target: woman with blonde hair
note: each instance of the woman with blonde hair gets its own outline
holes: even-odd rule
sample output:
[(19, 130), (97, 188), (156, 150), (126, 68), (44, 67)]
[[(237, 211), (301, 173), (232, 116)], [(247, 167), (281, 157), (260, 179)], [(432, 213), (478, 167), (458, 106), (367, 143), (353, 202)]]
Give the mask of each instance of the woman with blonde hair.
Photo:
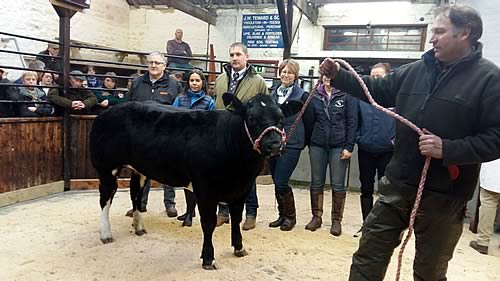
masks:
[(35, 103), (18, 103), (15, 107), (15, 111), (17, 116), (27, 117), (50, 116), (54, 114), (54, 108), (52, 105), (45, 103), (37, 103), (47, 101), (47, 96), (44, 91), (37, 87), (38, 77), (38, 73), (31, 71), (24, 71), (21, 77), (22, 82), (24, 86), (19, 88), (19, 91), (14, 94), (10, 98), (15, 101), (32, 101)]
[[(268, 227), (279, 227), (283, 231), (288, 231), (292, 230), (296, 223), (296, 212), (293, 191), (289, 184), (289, 180), (298, 162), (301, 152), (304, 148), (308, 144), (313, 125), (312, 113), (312, 108), (308, 106), (302, 118), (298, 123), (294, 132), (287, 141), (284, 151), (281, 157), (270, 160), (270, 164), (271, 172), (275, 187), (275, 194), (278, 205), (278, 209), (279, 215), (278, 219), (270, 223)], [(280, 105), (292, 100), (299, 102), (304, 103), (309, 94), (301, 88), (298, 83), (299, 72), (300, 68), (298, 63), (292, 59), (286, 59), (279, 65), (280, 83), (276, 89), (274, 89), (271, 95), (275, 100)], [(298, 114), (284, 118), (284, 127), (285, 131), (289, 131)]]

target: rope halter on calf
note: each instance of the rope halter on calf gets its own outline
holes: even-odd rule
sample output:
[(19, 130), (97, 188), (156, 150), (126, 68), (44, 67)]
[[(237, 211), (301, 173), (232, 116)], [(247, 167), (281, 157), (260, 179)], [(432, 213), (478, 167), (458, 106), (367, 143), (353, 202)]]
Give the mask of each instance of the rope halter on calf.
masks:
[(260, 155), (261, 153), (260, 146), (260, 142), (266, 133), (270, 131), (275, 131), (281, 135), (281, 147), (285, 147), (286, 138), (286, 134), (284, 129), (282, 130), (275, 126), (271, 126), (266, 128), (259, 136), (255, 141), (253, 140), (248, 128), (248, 127), (245, 120), (244, 125), (245, 129), (248, 137), (253, 146), (253, 149), (257, 151)]

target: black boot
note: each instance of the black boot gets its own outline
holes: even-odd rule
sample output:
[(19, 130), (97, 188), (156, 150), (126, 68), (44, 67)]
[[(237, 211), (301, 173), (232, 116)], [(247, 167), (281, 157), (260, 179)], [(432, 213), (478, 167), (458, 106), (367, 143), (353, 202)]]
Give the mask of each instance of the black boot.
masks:
[(284, 217), (284, 221), (280, 227), (280, 230), (284, 231), (288, 231), (292, 230), (296, 223), (296, 211), (295, 207), (293, 191), (290, 191), (290, 192), (282, 196), (284, 205), (283, 211)]
[[(185, 220), (188, 213), (189, 207), (188, 197), (192, 195), (189, 193), (195, 194), (188, 189), (184, 189), (184, 191), (186, 202), (186, 212), (183, 214), (177, 217), (177, 220), (182, 221), (184, 221)], [(193, 207), (193, 213), (192, 217), (196, 217), (195, 210)], [(193, 206), (196, 206), (196, 202), (195, 200), (195, 205)], [(196, 201), (196, 198), (195, 199)]]
[(277, 199), (279, 217), (274, 221), (269, 223), (269, 227), (273, 228), (281, 226), (285, 220), (284, 213), (284, 205), (283, 198), (280, 194), (276, 193), (275, 192), (276, 201)]
[[(360, 197), (361, 207), (363, 223), (363, 225), (368, 215), (373, 207), (373, 197), (366, 198), (362, 197)], [(361, 236), (363, 228), (363, 226), (361, 226), (361, 228), (352, 236), (357, 237)]]
[(341, 222), (343, 217), (344, 208), (346, 196), (346, 192), (338, 192), (332, 191), (332, 205), (333, 203), (332, 210), (332, 225), (330, 231), (331, 234), (335, 236), (340, 236), (342, 232), (341, 226)]
[(184, 189), (185, 196), (186, 200), (186, 213), (178, 218), (178, 219), (183, 216), (184, 216), (184, 218), (182, 226), (192, 226), (192, 219), (195, 215), (196, 199), (196, 195), (192, 192), (186, 189)]
[(310, 222), (306, 225), (305, 229), (312, 231), (314, 231), (319, 228), (320, 228), (322, 224), (323, 204), (324, 194), (323, 190), (319, 190), (321, 191), (311, 189), (310, 191), (311, 207), (312, 214), (313, 216)]
[(363, 222), (365, 221), (368, 215), (373, 207), (373, 197), (367, 198), (360, 197), (361, 206)]

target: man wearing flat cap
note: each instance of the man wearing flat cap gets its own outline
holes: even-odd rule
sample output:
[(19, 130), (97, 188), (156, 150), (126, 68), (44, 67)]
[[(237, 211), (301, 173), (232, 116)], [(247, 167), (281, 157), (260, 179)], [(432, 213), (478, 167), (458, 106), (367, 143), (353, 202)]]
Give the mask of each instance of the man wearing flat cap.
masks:
[(77, 70), (70, 71), (70, 88), (64, 97), (60, 95), (59, 89), (55, 88), (51, 89), (48, 94), (48, 100), (53, 103), (61, 107), (66, 109), (70, 109), (72, 114), (88, 114), (92, 112), (92, 108), (97, 104), (97, 99), (95, 95), (90, 91), (83, 88), (83, 81), (86, 80), (84, 75), (81, 71)]

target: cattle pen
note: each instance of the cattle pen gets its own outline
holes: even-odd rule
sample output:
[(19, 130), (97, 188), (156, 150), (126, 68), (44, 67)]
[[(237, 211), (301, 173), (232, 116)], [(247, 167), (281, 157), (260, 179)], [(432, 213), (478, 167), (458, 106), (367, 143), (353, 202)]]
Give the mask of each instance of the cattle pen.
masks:
[[(144, 223), (148, 233), (140, 237), (135, 235), (131, 219), (124, 215), (131, 205), (128, 187), (129, 175), (126, 170), (118, 181), (119, 189), (114, 199), (110, 215), (115, 242), (105, 245), (99, 240), (99, 218), (100, 212), (97, 174), (90, 163), (87, 138), (96, 115), (72, 115), (67, 113), (57, 117), (18, 117), (0, 118), (0, 280), (243, 280), (348, 280), (350, 266), (360, 238), (354, 236), (362, 224), (358, 192), (352, 189), (348, 192), (343, 225), (343, 234), (337, 238), (329, 233), (330, 226), (331, 190), (326, 191), (324, 221), (323, 226), (314, 232), (303, 229), (310, 217), (309, 189), (294, 183), (297, 212), (297, 224), (292, 231), (284, 232), (267, 225), (276, 218), (277, 210), (272, 182), (258, 178), (259, 205), (256, 229), (242, 232), (244, 246), (250, 255), (240, 258), (234, 257), (229, 223), (215, 229), (213, 240), (217, 270), (211, 271), (202, 270), (199, 252), (203, 241), (199, 214), (194, 218), (192, 227), (183, 227), (177, 219), (167, 217), (163, 203), (163, 190), (153, 187), (149, 200), (148, 212), (144, 213)], [(91, 65), (102, 71), (117, 71), (122, 87), (134, 72), (147, 69), (145, 59), (148, 52), (110, 48), (70, 39), (70, 19), (76, 13), (64, 7), (55, 7), (59, 18), (59, 37), (52, 40), (26, 36), (0, 31), (1, 43), (13, 38), (60, 45), (61, 51), (58, 58), (62, 63), (61, 71), (48, 71), (61, 75), (60, 84), (52, 87), (68, 91), (69, 71)], [(500, 234), (494, 234), (489, 255), (480, 255), (467, 244), (476, 237), (464, 226), (464, 230), (448, 268), (448, 279), (453, 281), (478, 280), (492, 281), (500, 280)], [(207, 54), (189, 58), (208, 69), (204, 72), (212, 84), (226, 60), (215, 60), (211, 46), (207, 40)], [(291, 56), (292, 30), (285, 30), (293, 21), (292, 16), (284, 12), (285, 1), (269, 1), (279, 3), (280, 23), (284, 29), (284, 57)], [(403, 259), (402, 280), (413, 280), (414, 239), (412, 239)], [(72, 57), (69, 52), (81, 49), (107, 57), (120, 57), (117, 62)], [(10, 50), (0, 47), (0, 54), (14, 54), (23, 59), (34, 59), (40, 54)], [(398, 248), (396, 247), (385, 280), (395, 280)], [(272, 77), (263, 77), (274, 83), (277, 79), (277, 59), (274, 64), (262, 64), (261, 68), (270, 70)], [(176, 188), (177, 207), (181, 213), (186, 209), (181, 188)], [(309, 70), (309, 76), (300, 76), (302, 84), (312, 86), (317, 78)], [(294, 56), (296, 60), (320, 62), (325, 56)], [(29, 68), (10, 65), (0, 62), (0, 68), (19, 71), (34, 70)], [(412, 60), (408, 58), (397, 58), (392, 61), (401, 64)], [(188, 1), (167, 1), (181, 6)], [(471, 224), (472, 230), (478, 225), (473, 216)], [(286, 1), (290, 5), (307, 1)], [(127, 56), (138, 56), (130, 60), (122, 61)], [(0, 105), (11, 103), (0, 99)], [(351, 62), (361, 61), (352, 57)], [(179, 69), (167, 68), (172, 72)]]

